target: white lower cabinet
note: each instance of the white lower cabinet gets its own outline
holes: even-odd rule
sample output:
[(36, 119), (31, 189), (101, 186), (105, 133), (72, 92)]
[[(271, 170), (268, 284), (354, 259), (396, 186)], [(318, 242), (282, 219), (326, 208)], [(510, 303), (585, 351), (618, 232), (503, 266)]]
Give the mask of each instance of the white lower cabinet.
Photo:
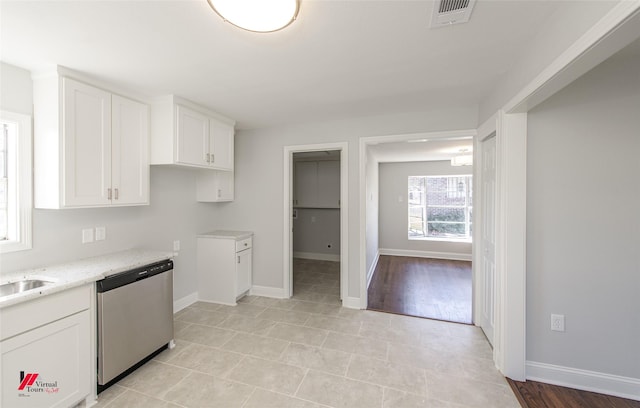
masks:
[(0, 310), (2, 321), (0, 348), (0, 407), (25, 408), (45, 407), (66, 408), (75, 405), (84, 400), (90, 395), (95, 377), (94, 365), (95, 353), (92, 349), (92, 333), (91, 296), (93, 285), (88, 285), (22, 303)]
[(199, 300), (230, 305), (236, 305), (236, 301), (245, 295), (250, 291), (252, 283), (252, 233), (240, 231), (214, 231), (214, 232), (198, 235), (197, 242), (197, 258), (198, 292)]

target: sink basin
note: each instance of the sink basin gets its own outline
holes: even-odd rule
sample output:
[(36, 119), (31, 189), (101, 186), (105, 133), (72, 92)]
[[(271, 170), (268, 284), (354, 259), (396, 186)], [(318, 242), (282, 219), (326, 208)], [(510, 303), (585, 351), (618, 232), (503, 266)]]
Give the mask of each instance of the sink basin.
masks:
[(0, 285), (0, 297), (6, 296), (27, 291), (33, 289), (38, 288), (54, 282), (36, 279), (28, 279), (24, 280)]

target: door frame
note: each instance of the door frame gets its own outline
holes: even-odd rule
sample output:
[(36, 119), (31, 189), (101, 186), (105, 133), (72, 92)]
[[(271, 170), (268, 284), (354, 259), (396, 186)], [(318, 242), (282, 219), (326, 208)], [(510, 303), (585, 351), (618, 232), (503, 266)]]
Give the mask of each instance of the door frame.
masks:
[(348, 300), (348, 193), (348, 142), (284, 146), (284, 174), (283, 227), (284, 247), (283, 254), (283, 295), (286, 299), (293, 295), (293, 264), (292, 260), (293, 250), (293, 224), (292, 220), (293, 202), (293, 175), (294, 171), (293, 158), (293, 153), (321, 151), (340, 151), (340, 281), (340, 296), (344, 306), (349, 307), (345, 304)]

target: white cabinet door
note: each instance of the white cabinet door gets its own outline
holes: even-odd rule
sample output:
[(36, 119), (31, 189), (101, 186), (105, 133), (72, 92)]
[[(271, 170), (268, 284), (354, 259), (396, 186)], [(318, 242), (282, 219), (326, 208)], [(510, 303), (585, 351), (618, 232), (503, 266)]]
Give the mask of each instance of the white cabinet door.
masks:
[(176, 140), (177, 147), (176, 154), (176, 162), (183, 164), (198, 166), (210, 166), (207, 159), (209, 152), (209, 141), (210, 137), (209, 124), (209, 119), (207, 116), (179, 105), (176, 105), (176, 112), (177, 119)]
[(224, 202), (233, 201), (234, 197), (234, 173), (231, 171), (207, 170), (200, 170), (197, 175), (196, 182), (196, 198), (198, 202)]
[(0, 342), (0, 382), (2, 389), (0, 400), (0, 406), (17, 408), (46, 407), (64, 408), (75, 405), (91, 393), (91, 379), (95, 380), (96, 375), (91, 373), (91, 344), (90, 313), (88, 309), (83, 311)]
[(209, 151), (210, 155), (210, 165), (216, 169), (233, 171), (234, 137), (234, 127), (215, 119), (210, 119), (210, 147)]
[(296, 207), (311, 207), (315, 206), (317, 199), (317, 162), (308, 162), (303, 161), (295, 163), (295, 180), (294, 184), (295, 188), (294, 201), (293, 205)]
[(252, 260), (252, 249), (248, 249), (236, 253), (237, 262), (236, 267), (237, 285), (237, 289), (236, 296), (240, 296), (250, 290), (251, 286)]
[(63, 168), (62, 183), (64, 206), (85, 206), (106, 205), (110, 203), (109, 196), (111, 184), (111, 94), (102, 90), (86, 85), (68, 78), (63, 78), (63, 103), (64, 155), (61, 159)]
[(118, 205), (145, 204), (149, 202), (149, 111), (147, 105), (120, 96), (112, 95), (112, 182), (113, 194), (112, 205)]
[(317, 206), (323, 208), (339, 208), (340, 204), (340, 161), (318, 161), (317, 184)]

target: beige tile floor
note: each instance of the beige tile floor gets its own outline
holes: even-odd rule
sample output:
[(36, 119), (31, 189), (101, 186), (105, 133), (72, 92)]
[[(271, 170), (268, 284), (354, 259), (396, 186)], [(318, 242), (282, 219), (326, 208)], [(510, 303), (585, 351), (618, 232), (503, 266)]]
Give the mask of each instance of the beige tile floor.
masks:
[(236, 307), (198, 302), (175, 314), (176, 348), (165, 351), (99, 396), (98, 408), (137, 407), (303, 408), (335, 407), (347, 408), (478, 407), (520, 407), (505, 380), (493, 366), (490, 347), (479, 329), (472, 326), (369, 311), (341, 308), (339, 300), (339, 266), (334, 262), (296, 260), (294, 264), (294, 298), (287, 301), (247, 295)]

